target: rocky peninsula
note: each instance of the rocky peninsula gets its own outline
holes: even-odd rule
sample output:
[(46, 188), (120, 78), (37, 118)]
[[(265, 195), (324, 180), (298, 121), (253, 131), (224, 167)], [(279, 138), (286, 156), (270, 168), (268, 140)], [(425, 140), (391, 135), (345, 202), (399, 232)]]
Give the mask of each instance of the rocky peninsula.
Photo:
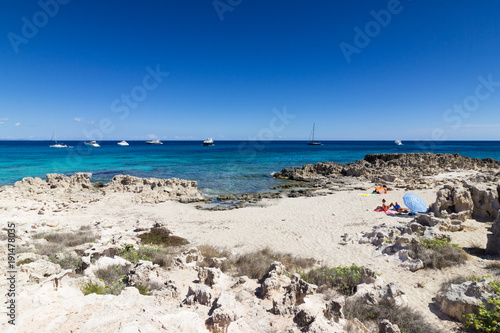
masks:
[[(268, 194), (238, 196), (239, 201), (259, 205), (238, 205), (242, 209), (220, 210), (199, 209), (207, 200), (194, 181), (175, 179), (149, 179), (117, 175), (107, 184), (91, 183), (91, 174), (81, 172), (71, 176), (48, 174), (45, 179), (25, 178), (13, 185), (0, 188), (0, 208), (3, 224), (2, 244), (7, 242), (7, 224), (15, 224), (17, 310), (15, 328), (6, 322), (7, 307), (0, 326), (6, 332), (364, 332), (460, 332), (468, 317), (497, 297), (494, 286), (500, 275), (499, 251), (500, 247), (500, 162), (490, 159), (478, 159), (446, 154), (372, 154), (359, 161), (347, 164), (325, 162), (284, 169), (274, 176), (293, 181)], [(402, 204), (402, 196), (409, 191), (418, 195), (430, 206), (427, 214), (408, 215), (372, 211), (383, 199)], [(9, 289), (7, 247), (2, 247), (0, 288)], [(371, 195), (373, 188), (383, 185), (390, 191), (383, 195)]]

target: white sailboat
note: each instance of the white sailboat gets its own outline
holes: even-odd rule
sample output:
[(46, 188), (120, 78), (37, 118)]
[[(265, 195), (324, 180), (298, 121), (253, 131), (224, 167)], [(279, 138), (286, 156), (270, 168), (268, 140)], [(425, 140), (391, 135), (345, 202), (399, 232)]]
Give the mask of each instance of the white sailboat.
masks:
[(402, 141), (401, 140), (397, 140), (393, 143), (396, 145), (400, 145), (398, 146), (403, 145)]
[(57, 140), (56, 135), (56, 131), (55, 129), (51, 140), (52, 141), (53, 141), (56, 143), (52, 145), (49, 145), (50, 148), (67, 148), (67, 145), (62, 143), (58, 143)]
[(146, 141), (147, 144), (162, 145), (163, 143), (158, 139), (152, 139), (154, 140)]
[(118, 145), (123, 146), (129, 146), (129, 143), (124, 140), (122, 140), (122, 141), (117, 143)]
[(314, 136), (315, 128), (315, 124), (314, 122), (312, 132), (310, 138), (310, 142), (309, 140), (308, 145), (322, 145), (322, 143), (318, 141), (315, 141)]

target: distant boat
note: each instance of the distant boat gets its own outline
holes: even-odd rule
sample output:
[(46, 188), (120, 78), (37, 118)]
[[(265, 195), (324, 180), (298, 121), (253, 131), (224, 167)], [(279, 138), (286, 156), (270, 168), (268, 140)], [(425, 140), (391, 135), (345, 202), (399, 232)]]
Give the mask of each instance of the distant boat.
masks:
[(153, 139), (155, 140), (146, 141), (147, 144), (162, 145), (163, 143), (158, 139)]
[(318, 141), (315, 141), (314, 138), (315, 128), (315, 124), (314, 122), (312, 132), (310, 138), (310, 142), (309, 140), (308, 145), (322, 145), (322, 143)]
[(52, 139), (50, 140), (55, 142), (55, 144), (48, 146), (51, 148), (67, 148), (67, 145), (62, 143), (58, 143), (56, 137), (56, 130), (54, 130)]
[(206, 146), (213, 146), (214, 144), (214, 142), (212, 138), (206, 138), (208, 139), (204, 140), (203, 145)]
[(101, 146), (95, 141), (90, 141), (92, 142), (84, 142), (85, 145), (88, 146), (97, 148)]
[(117, 143), (118, 145), (123, 146), (129, 146), (129, 142), (128, 144), (125, 140), (122, 141)]
[(396, 145), (400, 145), (399, 146), (403, 145), (402, 141), (401, 140), (397, 140), (393, 143)]

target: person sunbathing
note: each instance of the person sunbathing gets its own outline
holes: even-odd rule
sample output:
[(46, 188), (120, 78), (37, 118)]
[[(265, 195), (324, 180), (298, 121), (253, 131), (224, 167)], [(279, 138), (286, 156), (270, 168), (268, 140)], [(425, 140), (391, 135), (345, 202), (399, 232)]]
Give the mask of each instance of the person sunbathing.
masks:
[(395, 204), (390, 203), (392, 204), (391, 205), (396, 211), (402, 213), (408, 213), (410, 212), (408, 208), (402, 207), (396, 202), (395, 203)]
[(385, 199), (382, 199), (382, 206), (377, 206), (375, 210), (376, 211), (381, 211), (381, 210), (385, 212), (386, 210), (387, 212), (392, 205), (393, 205), (392, 202), (389, 206), (389, 203), (388, 205)]
[(386, 186), (382, 186), (380, 187), (376, 187), (374, 191), (371, 193), (376, 194), (387, 194), (388, 190)]

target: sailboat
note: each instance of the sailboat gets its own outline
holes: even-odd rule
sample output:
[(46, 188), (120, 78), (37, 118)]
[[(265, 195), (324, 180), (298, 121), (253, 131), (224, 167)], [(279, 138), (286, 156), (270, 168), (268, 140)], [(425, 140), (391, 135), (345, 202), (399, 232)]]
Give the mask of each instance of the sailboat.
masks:
[[(315, 127), (315, 123), (314, 122), (312, 132), (310, 138), (310, 142), (309, 140), (308, 145), (322, 145), (322, 143), (318, 141), (315, 141), (314, 138)], [(312, 137), (312, 141), (311, 139)]]
[(402, 141), (400, 140), (395, 140), (394, 144), (397, 145), (403, 145)]
[(66, 144), (58, 143), (57, 140), (56, 135), (56, 131), (55, 129), (51, 140), (52, 141), (53, 141), (56, 143), (52, 145), (49, 145), (50, 148), (67, 148), (67, 146)]

